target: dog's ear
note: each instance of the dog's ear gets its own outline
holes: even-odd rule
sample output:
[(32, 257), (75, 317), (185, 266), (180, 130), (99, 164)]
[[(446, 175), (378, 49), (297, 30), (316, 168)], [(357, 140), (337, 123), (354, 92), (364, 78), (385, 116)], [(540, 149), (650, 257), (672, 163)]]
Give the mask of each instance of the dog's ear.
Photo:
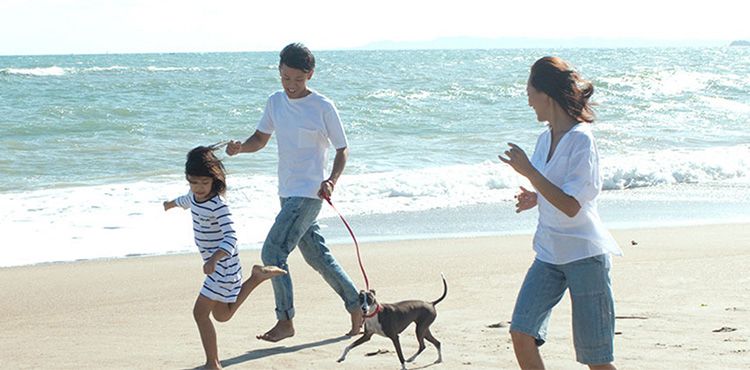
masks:
[(376, 291), (374, 289), (370, 289), (371, 294), (374, 296), (376, 295)]
[(360, 290), (359, 294), (361, 295), (366, 293), (365, 292), (364, 290)]

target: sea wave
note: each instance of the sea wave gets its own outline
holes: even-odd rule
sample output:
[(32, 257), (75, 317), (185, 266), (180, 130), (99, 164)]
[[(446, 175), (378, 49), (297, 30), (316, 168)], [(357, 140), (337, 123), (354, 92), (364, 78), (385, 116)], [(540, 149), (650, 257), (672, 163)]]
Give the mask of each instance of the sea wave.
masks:
[(76, 74), (99, 73), (116, 72), (120, 73), (125, 72), (148, 72), (152, 73), (173, 72), (192, 72), (221, 71), (226, 69), (222, 67), (195, 67), (197, 66), (187, 67), (135, 66), (110, 65), (112, 66), (77, 67), (62, 67), (58, 66), (40, 67), (18, 68), (6, 68), (0, 69), (0, 74), (7, 75), (44, 77), (50, 77), (61, 76), (69, 74)]
[(712, 183), (728, 181), (750, 182), (750, 147), (742, 145), (730, 147), (717, 147), (706, 149), (690, 151), (685, 149), (660, 151), (643, 153), (636, 153), (618, 158), (607, 158), (602, 161), (603, 190), (618, 190), (632, 188), (665, 185)]
[(215, 71), (219, 71), (226, 69), (222, 67), (194, 67), (196, 66), (186, 67), (185, 66), (175, 67), (148, 66), (142, 69), (149, 72), (194, 72)]
[(116, 65), (112, 65), (114, 66), (100, 67), (98, 66), (87, 68), (82, 69), (82, 71), (87, 72), (102, 72), (119, 71), (123, 71), (131, 69), (131, 67)]
[(746, 81), (742, 81), (741, 76), (723, 73), (714, 73), (680, 70), (641, 70), (618, 76), (608, 76), (599, 78), (598, 81), (603, 83), (610, 88), (610, 92), (623, 95), (641, 98), (651, 98), (655, 96), (672, 97), (684, 94), (691, 94), (707, 90), (715, 86), (736, 87), (747, 86)]
[[(407, 170), (398, 170), (370, 173), (348, 174), (342, 177), (337, 187), (336, 197), (352, 214), (382, 214), (512, 201), (520, 186), (530, 187), (528, 181), (498, 160), (479, 163)], [(750, 183), (750, 146), (738, 146), (691, 150), (673, 149), (648, 152), (639, 152), (601, 158), (601, 174), (604, 192), (638, 188), (685, 184)], [(274, 187), (267, 183), (264, 191), (258, 191), (261, 186), (257, 177), (252, 179), (234, 178), (235, 189), (244, 199), (254, 202), (263, 202)]]
[(66, 74), (66, 68), (55, 66), (49, 67), (22, 68), (10, 68), (0, 69), (0, 74), (12, 75), (35, 76), (61, 76)]
[[(20, 211), (0, 215), (0, 230), (11, 237), (10, 244), (23, 244), (27, 235), (35, 235), (36, 247), (31, 250), (6, 256), (0, 266), (16, 265), (50, 261), (143, 254), (159, 254), (192, 250), (193, 246), (189, 229), (189, 212), (163, 211), (162, 202), (187, 192), (188, 188), (183, 176), (175, 176), (148, 181), (72, 187), (0, 194), (0, 207)], [(529, 186), (527, 182), (506, 165), (497, 161), (487, 161), (483, 163), (371, 173), (348, 174), (340, 179), (333, 199), (336, 206), (348, 216), (383, 215), (488, 204), (512, 203), (519, 186)], [(750, 185), (750, 146), (737, 146), (726, 148), (691, 151), (670, 150), (604, 158), (601, 165), (605, 191), (602, 196), (627, 197), (622, 189), (677, 184), (697, 184), (692, 191), (710, 197), (710, 191), (701, 192), (701, 183), (707, 183), (706, 190), (724, 181)], [(275, 174), (233, 175), (228, 180), (227, 200), (232, 209), (237, 230), (241, 230), (242, 248), (260, 246), (279, 208)], [(664, 201), (675, 201), (677, 194), (663, 190), (650, 193)], [(335, 210), (323, 206), (320, 218), (336, 218)], [(142, 235), (149, 235), (150, 243), (142, 243)]]

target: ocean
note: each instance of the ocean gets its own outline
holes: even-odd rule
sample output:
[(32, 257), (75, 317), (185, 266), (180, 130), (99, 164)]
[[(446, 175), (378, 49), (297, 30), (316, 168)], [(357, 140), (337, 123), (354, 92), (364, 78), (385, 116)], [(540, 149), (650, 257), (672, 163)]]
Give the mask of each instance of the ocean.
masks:
[[(593, 125), (600, 153), (604, 188), (599, 200), (602, 218), (610, 229), (750, 221), (750, 47), (708, 48), (421, 50), (385, 51), (317, 51), (317, 70), (308, 85), (336, 102), (350, 142), (350, 159), (332, 201), (345, 214), (361, 241), (531, 233), (535, 226), (536, 211), (514, 214), (513, 195), (526, 182), (496, 158), (510, 141), (531, 153), (537, 136), (545, 129), (526, 102), (525, 86), (531, 64), (542, 55), (557, 55), (569, 61), (596, 86), (593, 98), (599, 120)], [(189, 212), (162, 210), (162, 202), (188, 192), (183, 172), (186, 152), (194, 147), (230, 139), (245, 140), (254, 130), (269, 95), (280, 88), (277, 52), (29, 56), (0, 56), (0, 203), (1, 267), (61, 261), (194, 252)], [(276, 193), (276, 148), (274, 139), (259, 153), (223, 158), (228, 172), (228, 195), (242, 249), (259, 248), (279, 208)], [(333, 210), (326, 205), (319, 220), (330, 243), (352, 243)]]

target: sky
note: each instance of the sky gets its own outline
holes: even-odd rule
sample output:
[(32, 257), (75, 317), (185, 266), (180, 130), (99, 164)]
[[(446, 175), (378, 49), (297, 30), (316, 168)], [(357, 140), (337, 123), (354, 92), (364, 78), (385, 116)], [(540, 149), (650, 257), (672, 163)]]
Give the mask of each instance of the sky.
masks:
[(443, 38), (517, 39), (574, 40), (581, 38), (591, 40), (622, 40), (666, 43), (674, 42), (725, 45), (733, 40), (750, 38), (747, 16), (750, 4), (742, 0), (683, 1), (665, 0), (632, 0), (628, 1), (580, 0), (575, 1), (529, 0), (504, 1), (498, 0), (387, 0), (369, 1), (347, 0), (288, 0), (266, 1), (240, 0), (0, 0), (0, 55), (135, 53), (142, 52), (277, 51), (290, 42), (301, 41), (314, 50), (361, 48), (379, 42), (404, 43), (413, 45)]

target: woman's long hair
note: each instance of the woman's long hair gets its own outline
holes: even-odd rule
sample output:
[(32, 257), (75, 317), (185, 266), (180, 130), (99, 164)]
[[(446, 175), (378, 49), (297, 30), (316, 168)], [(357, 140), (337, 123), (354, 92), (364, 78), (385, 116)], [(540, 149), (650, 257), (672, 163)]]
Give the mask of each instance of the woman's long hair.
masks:
[(585, 80), (562, 59), (558, 57), (543, 57), (535, 62), (531, 69), (529, 82), (536, 90), (541, 91), (553, 99), (571, 116), (579, 122), (586, 122), (590, 123), (594, 121), (595, 115), (589, 100), (593, 94), (594, 88), (590, 81)]

